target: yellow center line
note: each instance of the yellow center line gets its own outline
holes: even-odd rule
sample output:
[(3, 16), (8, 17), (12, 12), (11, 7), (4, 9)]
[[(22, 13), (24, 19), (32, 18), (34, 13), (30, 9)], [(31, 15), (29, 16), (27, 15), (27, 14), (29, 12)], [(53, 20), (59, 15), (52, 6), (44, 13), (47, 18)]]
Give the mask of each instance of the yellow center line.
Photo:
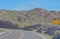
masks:
[(19, 39), (23, 39), (24, 35), (24, 33), (22, 31), (21, 34), (19, 38)]

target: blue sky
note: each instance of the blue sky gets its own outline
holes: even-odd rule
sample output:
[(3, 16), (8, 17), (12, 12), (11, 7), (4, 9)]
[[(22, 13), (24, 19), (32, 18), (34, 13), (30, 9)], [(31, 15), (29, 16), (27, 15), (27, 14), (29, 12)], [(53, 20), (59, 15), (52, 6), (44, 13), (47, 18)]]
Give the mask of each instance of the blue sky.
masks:
[(24, 10), (28, 10), (36, 8), (43, 8), (47, 10), (60, 10), (60, 0), (0, 0), (0, 9), (13, 10), (20, 10), (20, 11)]

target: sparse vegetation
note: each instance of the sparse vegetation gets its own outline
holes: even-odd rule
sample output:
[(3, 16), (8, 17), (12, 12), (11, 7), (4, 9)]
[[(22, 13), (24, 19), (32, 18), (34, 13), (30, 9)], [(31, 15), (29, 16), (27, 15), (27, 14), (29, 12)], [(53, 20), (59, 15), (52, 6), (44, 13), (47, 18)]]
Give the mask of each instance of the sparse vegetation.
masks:
[[(25, 30), (30, 30), (30, 31), (32, 30), (33, 31), (39, 32), (39, 33), (42, 32), (41, 26), (42, 26), (42, 21), (44, 21), (44, 31), (47, 31), (48, 30), (48, 32), (47, 32), (48, 34), (52, 34), (52, 33), (54, 34), (53, 32), (51, 33), (49, 31), (48, 27), (50, 27), (51, 25), (53, 25), (53, 20), (54, 18), (59, 18), (59, 25), (60, 25), (60, 11), (57, 12), (57, 11), (48, 11), (44, 9), (41, 9), (41, 8), (36, 8), (32, 10), (29, 10), (29, 11), (15, 11), (15, 10), (14, 11), (11, 11), (11, 10), (5, 10), (5, 9), (0, 10), (0, 29), (2, 26), (3, 28), (17, 28), (18, 29), (18, 28), (25, 29)], [(49, 35), (49, 36), (45, 34), (45, 36), (47, 36), (48, 38), (52, 38), (52, 36)], [(42, 13), (44, 16), (43, 16), (44, 17), (44, 20), (42, 20)], [(54, 30), (53, 30), (53, 28), (51, 29), (52, 30), (54, 31), (56, 29), (54, 28)], [(60, 28), (57, 29), (60, 30)], [(0, 30), (2, 32), (2, 30)], [(45, 27), (47, 27), (45, 28)], [(57, 13), (57, 14), (56, 13)], [(3, 30), (4, 31), (4, 30)]]
[[(15, 11), (8, 10), (2, 9), (4, 10), (0, 10), (0, 20), (4, 20), (14, 22), (12, 23), (19, 25), (17, 26), (21, 27), (32, 25), (37, 24), (42, 24), (42, 13), (44, 14), (44, 25), (50, 25), (48, 24), (53, 22), (51, 21), (56, 17), (60, 18), (59, 15), (60, 17), (59, 12), (49, 11), (48, 11), (44, 9), (39, 8), (35, 8), (35, 9), (27, 11), (17, 11), (13, 10)], [(56, 13), (58, 14), (55, 14)], [(58, 16), (57, 17), (57, 15), (58, 15)], [(41, 12), (41, 11), (42, 11), (42, 12)]]
[(0, 27), (0, 32), (6, 32), (6, 30), (1, 28)]
[(13, 29), (19, 29), (19, 28), (17, 24), (14, 25), (12, 22), (0, 20), (0, 28), (4, 28)]

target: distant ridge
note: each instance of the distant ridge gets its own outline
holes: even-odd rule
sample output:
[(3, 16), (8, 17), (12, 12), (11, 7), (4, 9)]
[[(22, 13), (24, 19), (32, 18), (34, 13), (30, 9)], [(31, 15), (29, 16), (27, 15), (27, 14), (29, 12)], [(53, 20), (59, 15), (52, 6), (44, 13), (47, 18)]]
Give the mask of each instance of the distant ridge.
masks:
[[(3, 10), (5, 9), (1, 10), (0, 11), (0, 20), (10, 21), (15, 24), (19, 25), (19, 27), (22, 27), (31, 25), (38, 24), (42, 24), (42, 12), (44, 15), (44, 23), (45, 21), (44, 25), (50, 25), (47, 23), (52, 23), (53, 19), (55, 18), (59, 18), (60, 20), (60, 11), (50, 11), (40, 8), (36, 8), (31, 10), (26, 11), (22, 11), (10, 10)], [(57, 14), (56, 15), (56, 13), (57, 13)]]

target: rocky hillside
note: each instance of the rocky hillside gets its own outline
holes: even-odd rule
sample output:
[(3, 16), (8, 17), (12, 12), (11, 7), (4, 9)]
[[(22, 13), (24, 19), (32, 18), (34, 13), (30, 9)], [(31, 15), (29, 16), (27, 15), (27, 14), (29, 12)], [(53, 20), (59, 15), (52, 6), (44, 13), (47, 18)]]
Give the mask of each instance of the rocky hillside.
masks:
[(18, 24), (20, 28), (21, 27), (28, 26), (38, 24), (42, 24), (42, 14), (43, 16), (44, 25), (49, 25), (54, 24), (52, 22), (54, 18), (56, 18), (60, 19), (60, 11), (48, 11), (44, 9), (38, 8), (34, 8), (36, 9), (25, 11), (18, 11), (12, 10), (14, 11), (8, 10), (3, 10), (5, 9), (1, 10), (0, 11), (0, 20), (9, 21), (13, 22), (14, 24)]

